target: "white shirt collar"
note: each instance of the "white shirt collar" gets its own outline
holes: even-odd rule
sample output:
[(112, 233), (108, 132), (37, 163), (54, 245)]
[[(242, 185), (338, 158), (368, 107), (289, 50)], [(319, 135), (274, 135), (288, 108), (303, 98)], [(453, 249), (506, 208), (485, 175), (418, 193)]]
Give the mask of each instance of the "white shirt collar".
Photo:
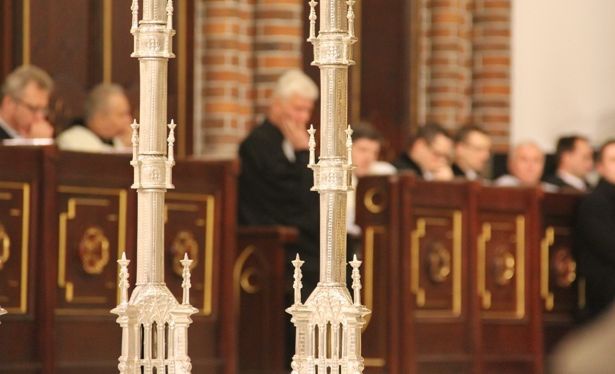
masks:
[(564, 182), (578, 190), (585, 191), (587, 188), (586, 182), (583, 179), (576, 176), (563, 170), (559, 170), (558, 169), (557, 174)]
[(0, 126), (4, 131), (8, 133), (8, 135), (12, 138), (21, 138), (21, 136), (0, 117)]

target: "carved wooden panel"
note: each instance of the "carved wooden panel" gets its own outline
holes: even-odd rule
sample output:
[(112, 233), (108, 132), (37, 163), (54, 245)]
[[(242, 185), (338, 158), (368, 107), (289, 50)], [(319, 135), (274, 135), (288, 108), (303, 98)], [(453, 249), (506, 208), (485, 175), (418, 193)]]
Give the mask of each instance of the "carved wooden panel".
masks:
[(29, 241), (31, 212), (30, 205), (30, 199), (31, 185), (27, 183), (7, 182), (0, 182), (0, 305), (11, 314), (28, 314), (29, 281), (28, 283), (30, 269), (29, 258), (30, 243)]
[(117, 283), (117, 260), (126, 249), (127, 190), (74, 186), (58, 186), (58, 240), (57, 301), (56, 314), (99, 314), (108, 315), (110, 309), (117, 305), (118, 300)]
[(522, 319), (526, 313), (526, 281), (525, 277), (526, 259), (526, 234), (525, 219), (524, 215), (494, 214), (485, 213), (479, 215), (480, 234), (477, 240), (477, 280), (483, 318), (496, 319)]
[(410, 261), (411, 271), (409, 280), (412, 293), (415, 295), (415, 314), (417, 318), (455, 318), (461, 316), (462, 300), (462, 214), (460, 210), (436, 209), (415, 209), (413, 213), (414, 219), (413, 229), (410, 234)]
[(175, 192), (169, 192), (166, 197), (165, 208), (165, 279), (170, 290), (179, 298), (182, 293), (182, 268), (179, 262), (186, 253), (193, 262), (191, 267), (192, 275), (191, 304), (196, 307), (201, 315), (208, 316), (212, 315), (213, 301), (213, 294), (214, 224), (215, 200), (214, 196), (205, 194), (190, 194)]

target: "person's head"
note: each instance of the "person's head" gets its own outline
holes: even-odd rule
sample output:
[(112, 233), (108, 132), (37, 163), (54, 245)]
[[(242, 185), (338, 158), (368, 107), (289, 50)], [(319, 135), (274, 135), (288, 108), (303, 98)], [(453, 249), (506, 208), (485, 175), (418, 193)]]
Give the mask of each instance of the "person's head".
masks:
[(118, 85), (114, 84), (103, 83), (95, 87), (88, 96), (85, 103), (85, 119), (87, 127), (99, 136), (105, 139), (111, 139), (125, 134), (131, 130), (130, 126), (132, 119), (131, 108), (128, 100), (122, 87)]
[(371, 165), (378, 160), (381, 148), (382, 138), (381, 134), (373, 127), (365, 122), (353, 129), (352, 138), (353, 142), (352, 151), (352, 161), (356, 168), (355, 173), (359, 178), (368, 174)]
[(593, 150), (587, 138), (576, 135), (559, 137), (556, 149), (556, 157), (557, 169), (560, 171), (564, 171), (580, 178), (585, 178), (591, 171), (593, 167)]
[(314, 104), (318, 97), (319, 91), (315, 83), (305, 74), (299, 70), (290, 70), (283, 74), (277, 81), (274, 89), (268, 114), (270, 119), (277, 127), (283, 123), (290, 122), (294, 124), (307, 126), (312, 114)]
[(29, 137), (31, 128), (33, 124), (44, 120), (47, 115), (50, 97), (51, 92), (53, 88), (53, 82), (50, 76), (40, 68), (29, 65), (25, 65), (18, 68), (8, 75), (2, 86), (0, 97), (0, 117), (13, 129), (22, 137)]
[(411, 142), (409, 148), (409, 155), (412, 160), (418, 164), (423, 171), (433, 172), (442, 168), (450, 164), (453, 143), (447, 131), (442, 126), (435, 124), (428, 124), (420, 127)]
[(455, 137), (455, 157), (457, 165), (464, 171), (471, 170), (476, 172), (480, 172), (484, 170), (491, 154), (491, 140), (488, 134), (485, 130), (477, 126), (471, 125), (462, 127), (457, 133)]
[(511, 151), (508, 158), (508, 167), (510, 174), (516, 177), (520, 181), (522, 185), (529, 186), (535, 186), (539, 184), (543, 173), (545, 157), (543, 152), (537, 144), (530, 141), (517, 144)]
[(603, 178), (608, 182), (615, 185), (615, 139), (611, 139), (607, 141), (600, 147), (597, 158), (596, 169), (602, 178)]

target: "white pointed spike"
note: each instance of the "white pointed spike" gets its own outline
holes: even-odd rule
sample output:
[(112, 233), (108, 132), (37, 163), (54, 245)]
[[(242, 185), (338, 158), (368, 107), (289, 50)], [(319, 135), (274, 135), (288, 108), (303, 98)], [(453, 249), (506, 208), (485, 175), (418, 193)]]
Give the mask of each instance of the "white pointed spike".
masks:
[(168, 30), (172, 30), (173, 28), (173, 13), (174, 9), (173, 4), (173, 0), (168, 0), (167, 5), (166, 12), (167, 10), (167, 28)]
[(176, 125), (173, 119), (171, 121), (168, 125), (169, 130), (169, 134), (167, 139), (168, 145), (168, 150), (167, 157), (170, 162), (174, 162), (174, 150), (175, 136), (174, 131), (176, 127)]
[(294, 291), (294, 301), (295, 305), (299, 305), (302, 303), (301, 298), (301, 289), (303, 288), (302, 281), (303, 276), (302, 273), (301, 268), (304, 263), (300, 258), (299, 254), (297, 254), (295, 259), (292, 263), (295, 269), (294, 274), (294, 281), (293, 285)]
[(311, 124), (309, 129), (307, 130), (309, 135), (309, 139), (308, 143), (309, 149), (309, 158), (308, 167), (314, 166), (315, 164), (315, 152), (316, 146), (315, 135), (316, 131), (313, 126), (312, 124)]
[(138, 0), (133, 0), (132, 3), (131, 7), (132, 13), (132, 19), (131, 32), (134, 32), (138, 27), (138, 13), (139, 9)]
[(189, 305), (189, 291), (191, 287), (191, 278), (190, 267), (194, 260), (190, 260), (187, 253), (185, 253), (183, 260), (180, 261), (183, 267), (183, 280), (182, 284), (183, 292), (182, 305)]
[(314, 0), (310, 0), (309, 4), (310, 6), (310, 12), (309, 16), (310, 24), (310, 28), (308, 42), (313, 42), (314, 41), (316, 37), (315, 33), (317, 16), (316, 14), (316, 10), (315, 9), (318, 3), (318, 2)]
[(354, 9), (355, 0), (347, 0), (346, 3), (348, 6), (347, 14), (348, 26), (348, 35), (350, 39), (354, 41), (355, 37), (355, 29), (354, 24), (355, 18)]
[(354, 132), (349, 124), (345, 132), (347, 136), (346, 140), (347, 156), (347, 165), (352, 165), (352, 147), (353, 143), (352, 140), (352, 136), (353, 132)]
[(361, 305), (361, 298), (360, 291), (362, 287), (361, 282), (361, 278), (359, 268), (361, 266), (362, 262), (358, 260), (356, 254), (353, 257), (353, 261), (350, 262), (351, 267), (353, 268), (352, 273), (352, 278), (353, 282), (352, 284), (352, 288), (354, 292), (354, 305)]

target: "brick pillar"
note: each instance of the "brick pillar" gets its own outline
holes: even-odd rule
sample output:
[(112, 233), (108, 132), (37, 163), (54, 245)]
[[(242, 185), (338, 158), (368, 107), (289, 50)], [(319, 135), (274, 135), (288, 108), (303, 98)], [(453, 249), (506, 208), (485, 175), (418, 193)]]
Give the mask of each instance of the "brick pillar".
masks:
[(471, 0), (420, 0), (422, 3), (420, 9), (421, 34), (419, 38), (421, 51), (419, 89), (420, 96), (419, 121), (423, 123), (433, 121), (454, 129), (457, 124), (467, 122), (470, 116), (471, 102)]
[(419, 19), (421, 31), (419, 37), (419, 105), (418, 112), (419, 124), (431, 121), (440, 123), (452, 130), (470, 122), (483, 126), (492, 135), (496, 150), (506, 150), (509, 140), (510, 112), (510, 17), (511, 7), (510, 0), (420, 0)]
[(301, 66), (301, 51), (303, 35), (303, 4), (301, 0), (197, 0), (196, 8), (195, 73), (195, 153), (231, 158), (236, 156), (237, 146), (256, 122), (261, 120), (266, 110), (272, 86), (279, 75), (288, 69)]
[(482, 126), (492, 135), (496, 151), (506, 151), (509, 143), (510, 123), (510, 107), (511, 83), (510, 79), (511, 63), (511, 18), (511, 0), (475, 0), (474, 8), (473, 69), (473, 114), (472, 118), (475, 123)]

